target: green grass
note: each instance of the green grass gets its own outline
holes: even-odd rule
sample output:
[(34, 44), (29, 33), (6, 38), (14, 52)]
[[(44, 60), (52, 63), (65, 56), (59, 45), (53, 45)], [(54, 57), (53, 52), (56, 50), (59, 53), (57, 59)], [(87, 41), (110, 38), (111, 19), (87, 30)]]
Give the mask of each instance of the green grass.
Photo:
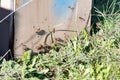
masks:
[(110, 16), (106, 16), (106, 13), (107, 15), (109, 10), (109, 14), (119, 14), (119, 7), (117, 11), (114, 5), (118, 5), (118, 3), (116, 4), (117, 3), (113, 1), (112, 7), (109, 9), (111, 10), (103, 8), (103, 10), (102, 11), (97, 8), (96, 7), (96, 12), (100, 15), (102, 16), (103, 20), (101, 21), (101, 25), (100, 29), (97, 33), (90, 36), (84, 28), (82, 31), (81, 31), (79, 36), (75, 36), (73, 39), (68, 41), (65, 45), (60, 47), (59, 51), (57, 50), (56, 52), (56, 46), (52, 46), (54, 47), (49, 53), (43, 54), (42, 53), (37, 55), (38, 56), (32, 56), (31, 58), (31, 50), (26, 51), (21, 59), (14, 61), (7, 61), (3, 60), (2, 64), (0, 66), (1, 67), (0, 72), (0, 80), (119, 80), (120, 78), (120, 22), (120, 16), (118, 15)]

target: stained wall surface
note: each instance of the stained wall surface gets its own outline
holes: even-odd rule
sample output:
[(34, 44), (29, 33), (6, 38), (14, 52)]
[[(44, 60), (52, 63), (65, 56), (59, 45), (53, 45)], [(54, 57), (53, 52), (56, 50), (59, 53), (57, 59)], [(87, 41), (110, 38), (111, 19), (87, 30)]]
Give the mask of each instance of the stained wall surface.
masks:
[[(25, 46), (31, 49), (35, 52), (39, 52), (37, 49), (38, 46), (45, 43), (47, 44), (51, 44), (52, 42), (50, 33), (52, 33), (53, 39), (55, 41), (57, 39), (65, 40), (65, 37), (68, 36), (71, 38), (81, 31), (81, 29), (85, 27), (89, 27), (90, 23), (90, 17), (92, 0), (31, 0), (33, 1), (19, 10), (15, 13), (15, 29), (14, 50), (15, 56), (16, 58), (21, 57), (23, 52), (24, 52), (24, 48), (23, 47)], [(28, 1), (31, 1), (29, 0), (20, 0), (16, 5), (16, 9), (18, 8)]]

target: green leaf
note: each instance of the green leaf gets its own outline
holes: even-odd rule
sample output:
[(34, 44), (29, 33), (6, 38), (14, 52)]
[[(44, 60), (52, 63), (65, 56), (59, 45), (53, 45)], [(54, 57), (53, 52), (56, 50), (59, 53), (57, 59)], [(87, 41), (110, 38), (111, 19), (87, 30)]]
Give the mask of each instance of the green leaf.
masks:
[(40, 74), (45, 74), (49, 71), (48, 67), (47, 69), (44, 69), (40, 71)]
[(25, 61), (25, 64), (28, 64), (29, 60), (30, 62), (32, 50), (27, 50), (29, 51), (25, 51), (21, 59), (24, 63)]

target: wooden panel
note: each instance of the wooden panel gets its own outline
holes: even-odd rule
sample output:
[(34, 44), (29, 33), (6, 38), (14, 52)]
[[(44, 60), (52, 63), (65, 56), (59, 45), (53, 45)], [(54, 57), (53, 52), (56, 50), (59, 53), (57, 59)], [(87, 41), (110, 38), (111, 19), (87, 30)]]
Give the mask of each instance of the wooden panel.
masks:
[[(27, 46), (28, 48), (33, 49), (34, 52), (40, 52), (37, 50), (37, 46), (41, 45), (39, 44), (44, 44), (45, 41), (47, 44), (51, 44), (52, 42), (49, 34), (50, 32), (55, 30), (55, 33), (53, 33), (53, 38), (59, 38), (63, 40), (65, 40), (65, 36), (67, 35), (71, 37), (69, 38), (72, 38), (72, 36), (76, 35), (76, 31), (80, 32), (81, 29), (86, 26), (86, 24), (90, 25), (90, 20), (89, 16), (90, 16), (92, 0), (33, 0), (33, 1), (15, 13), (15, 42), (14, 49), (16, 58), (21, 56), (24, 50), (23, 51), (23, 46)], [(17, 8), (19, 7), (18, 5)], [(19, 4), (21, 4), (20, 2)], [(88, 20), (89, 18), (89, 22)], [(48, 35), (48, 39), (47, 37)]]
[[(12, 46), (10, 43), (12, 39), (11, 36), (12, 36), (11, 32), (12, 34), (13, 22), (13, 15), (10, 16), (5, 19), (4, 18), (9, 15), (12, 11), (14, 6), (12, 3), (12, 0), (1, 0), (0, 15), (0, 56), (2, 56), (10, 49), (12, 48), (9, 46)], [(8, 53), (5, 58), (8, 60), (10, 58), (10, 54)], [(1, 21), (2, 19), (2, 23)]]

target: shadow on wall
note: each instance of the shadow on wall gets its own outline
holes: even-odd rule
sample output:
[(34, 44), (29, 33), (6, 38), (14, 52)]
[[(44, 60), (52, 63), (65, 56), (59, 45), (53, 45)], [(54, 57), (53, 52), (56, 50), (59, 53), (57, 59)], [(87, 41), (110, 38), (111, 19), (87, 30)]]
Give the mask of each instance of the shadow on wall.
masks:
[[(5, 54), (10, 48), (10, 43), (9, 45), (10, 39), (10, 28), (11, 22), (10, 24), (11, 20), (10, 22), (10, 17), (9, 17), (6, 19), (1, 23), (0, 24), (0, 56), (1, 58), (4, 54), (5, 56)], [(1, 20), (11, 12), (11, 11), (0, 7), (0, 20)], [(6, 60), (9, 60), (10, 58), (10, 54), (8, 53), (5, 57)]]

